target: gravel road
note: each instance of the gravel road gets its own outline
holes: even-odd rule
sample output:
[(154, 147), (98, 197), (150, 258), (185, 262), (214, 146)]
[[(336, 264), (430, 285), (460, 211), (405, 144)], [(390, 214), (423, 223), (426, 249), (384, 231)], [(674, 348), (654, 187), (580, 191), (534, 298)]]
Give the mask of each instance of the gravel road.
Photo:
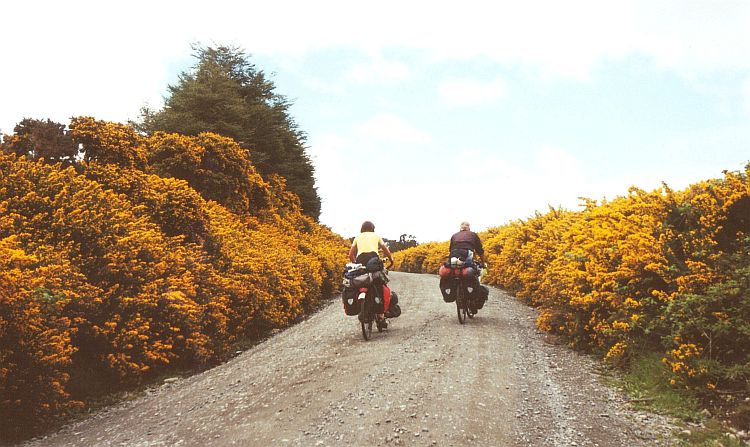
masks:
[(454, 305), (441, 302), (437, 276), (393, 272), (391, 285), (398, 293), (403, 312), (384, 333), (374, 333), (371, 341), (363, 341), (356, 317), (346, 317), (338, 300), (294, 327), (281, 332), (222, 365), (192, 377), (176, 380), (145, 392), (141, 397), (106, 409), (46, 437), (28, 442), (27, 446), (321, 446), (632, 446), (677, 445), (670, 435), (673, 426), (663, 417), (630, 409), (621, 393), (602, 384), (591, 359), (546, 341), (545, 335), (534, 328), (535, 312), (499, 290), (491, 289), (489, 301), (475, 318), (460, 326)]

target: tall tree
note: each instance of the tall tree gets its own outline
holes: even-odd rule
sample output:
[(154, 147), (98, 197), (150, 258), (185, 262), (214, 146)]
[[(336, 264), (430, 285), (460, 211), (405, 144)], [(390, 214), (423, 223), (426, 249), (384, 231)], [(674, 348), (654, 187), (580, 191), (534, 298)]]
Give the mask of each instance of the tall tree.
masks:
[(25, 118), (14, 127), (14, 135), (6, 135), (2, 145), (4, 150), (15, 153), (20, 156), (25, 156), (31, 159), (43, 158), (52, 163), (60, 162), (72, 164), (78, 154), (78, 148), (63, 124), (54, 122), (49, 119), (43, 120)]
[(196, 45), (193, 49), (198, 63), (189, 70), (180, 74), (177, 84), (169, 86), (164, 108), (156, 111), (144, 107), (137, 128), (146, 133), (161, 131), (193, 135), (203, 132), (211, 132), (233, 138), (249, 151), (249, 158), (262, 175), (279, 174), (285, 178), (288, 189), (298, 195), (304, 212), (317, 220), (320, 213), (320, 199), (314, 184), (314, 169), (305, 147), (306, 137), (289, 114), (290, 102), (282, 95), (276, 93), (274, 83), (250, 62), (250, 57), (241, 48), (221, 46), (215, 48)]

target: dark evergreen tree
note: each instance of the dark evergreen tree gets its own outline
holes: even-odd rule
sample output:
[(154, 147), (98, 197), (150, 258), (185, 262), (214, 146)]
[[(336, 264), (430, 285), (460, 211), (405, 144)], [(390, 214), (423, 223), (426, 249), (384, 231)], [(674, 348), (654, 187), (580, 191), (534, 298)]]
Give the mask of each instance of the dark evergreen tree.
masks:
[(25, 118), (14, 127), (14, 135), (6, 136), (2, 146), (5, 151), (15, 153), (20, 156), (25, 156), (30, 159), (36, 159), (43, 158), (51, 163), (61, 162), (68, 164), (74, 163), (79, 148), (66, 130), (66, 125), (54, 122), (49, 119), (43, 120)]
[(384, 239), (384, 243), (385, 241), (389, 247), (389, 250), (393, 253), (402, 250), (417, 246), (418, 243), (414, 235), (401, 234), (398, 240), (394, 240)]
[(320, 201), (314, 182), (314, 168), (305, 148), (306, 136), (298, 127), (289, 113), (290, 102), (283, 96), (275, 92), (275, 87), (262, 70), (257, 69), (244, 51), (235, 47), (219, 46), (215, 48), (196, 45), (194, 49), (197, 63), (192, 69), (181, 74), (176, 85), (167, 86), (169, 93), (163, 109), (156, 111), (144, 108), (141, 115), (141, 121), (135, 125), (139, 130), (148, 133), (160, 131), (194, 135), (207, 131), (233, 138), (244, 148), (248, 149), (250, 159), (260, 173), (266, 175), (275, 173), (284, 177), (288, 189), (298, 195), (304, 212), (317, 220), (320, 213)]

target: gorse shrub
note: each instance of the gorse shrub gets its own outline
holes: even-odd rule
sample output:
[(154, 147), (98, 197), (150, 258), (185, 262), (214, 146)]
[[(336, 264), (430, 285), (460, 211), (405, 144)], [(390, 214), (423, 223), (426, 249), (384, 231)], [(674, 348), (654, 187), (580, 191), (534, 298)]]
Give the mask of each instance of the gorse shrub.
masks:
[[(481, 235), (490, 265), (484, 281), (504, 288), (512, 294), (539, 309), (537, 324), (541, 329), (566, 336), (573, 346), (598, 352), (614, 364), (626, 364), (630, 356), (640, 350), (661, 352), (672, 384), (711, 394), (714, 390), (747, 389), (750, 384), (750, 170), (749, 164), (744, 172), (726, 172), (723, 178), (703, 181), (677, 193), (666, 186), (651, 193), (632, 187), (628, 195), (600, 203), (586, 199), (580, 212), (555, 209), (489, 230)], [(396, 254), (401, 270), (435, 273), (434, 260), (443, 261), (447, 253), (447, 244), (424, 244)]]
[(411, 248), (399, 251), (394, 254), (394, 269), (407, 272), (420, 273), (437, 273), (440, 266), (445, 260), (448, 253), (449, 242), (431, 242), (429, 243), (421, 244)]
[[(286, 190), (283, 178), (262, 178), (235, 141), (205, 132), (194, 137), (159, 133), (147, 138), (120, 124), (77, 118), (71, 124), (70, 135), (80, 146), (83, 156), (73, 163), (51, 165), (5, 146), (0, 154), (0, 434), (6, 439), (40, 428), (76, 409), (100, 394), (137, 384), (171, 370), (212, 364), (227, 356), (238, 338), (259, 335), (268, 329), (289, 325), (333, 291), (348, 248), (342, 238), (302, 213), (297, 197)], [(18, 138), (5, 138), (14, 145)]]

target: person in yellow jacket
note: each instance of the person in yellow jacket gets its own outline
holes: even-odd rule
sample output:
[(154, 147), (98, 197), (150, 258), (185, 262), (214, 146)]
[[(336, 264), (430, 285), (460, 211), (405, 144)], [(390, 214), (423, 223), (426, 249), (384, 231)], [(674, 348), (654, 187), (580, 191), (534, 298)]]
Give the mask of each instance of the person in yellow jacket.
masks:
[[(360, 234), (355, 237), (349, 252), (349, 259), (353, 262), (366, 265), (370, 259), (379, 257), (378, 252), (381, 248), (390, 262), (389, 269), (393, 264), (393, 258), (391, 253), (384, 241), (374, 231), (375, 228), (373, 223), (369, 221), (365, 221), (362, 225)], [(386, 328), (387, 324), (384, 314), (377, 314), (377, 324), (379, 328)], [(378, 285), (378, 294), (383, 298), (383, 284)]]
[(393, 258), (391, 253), (384, 241), (374, 231), (375, 228), (373, 223), (369, 221), (365, 221), (362, 225), (360, 234), (355, 237), (349, 252), (349, 257), (352, 262), (356, 262), (365, 265), (369, 259), (379, 256), (378, 252), (381, 248), (391, 264), (393, 263)]

